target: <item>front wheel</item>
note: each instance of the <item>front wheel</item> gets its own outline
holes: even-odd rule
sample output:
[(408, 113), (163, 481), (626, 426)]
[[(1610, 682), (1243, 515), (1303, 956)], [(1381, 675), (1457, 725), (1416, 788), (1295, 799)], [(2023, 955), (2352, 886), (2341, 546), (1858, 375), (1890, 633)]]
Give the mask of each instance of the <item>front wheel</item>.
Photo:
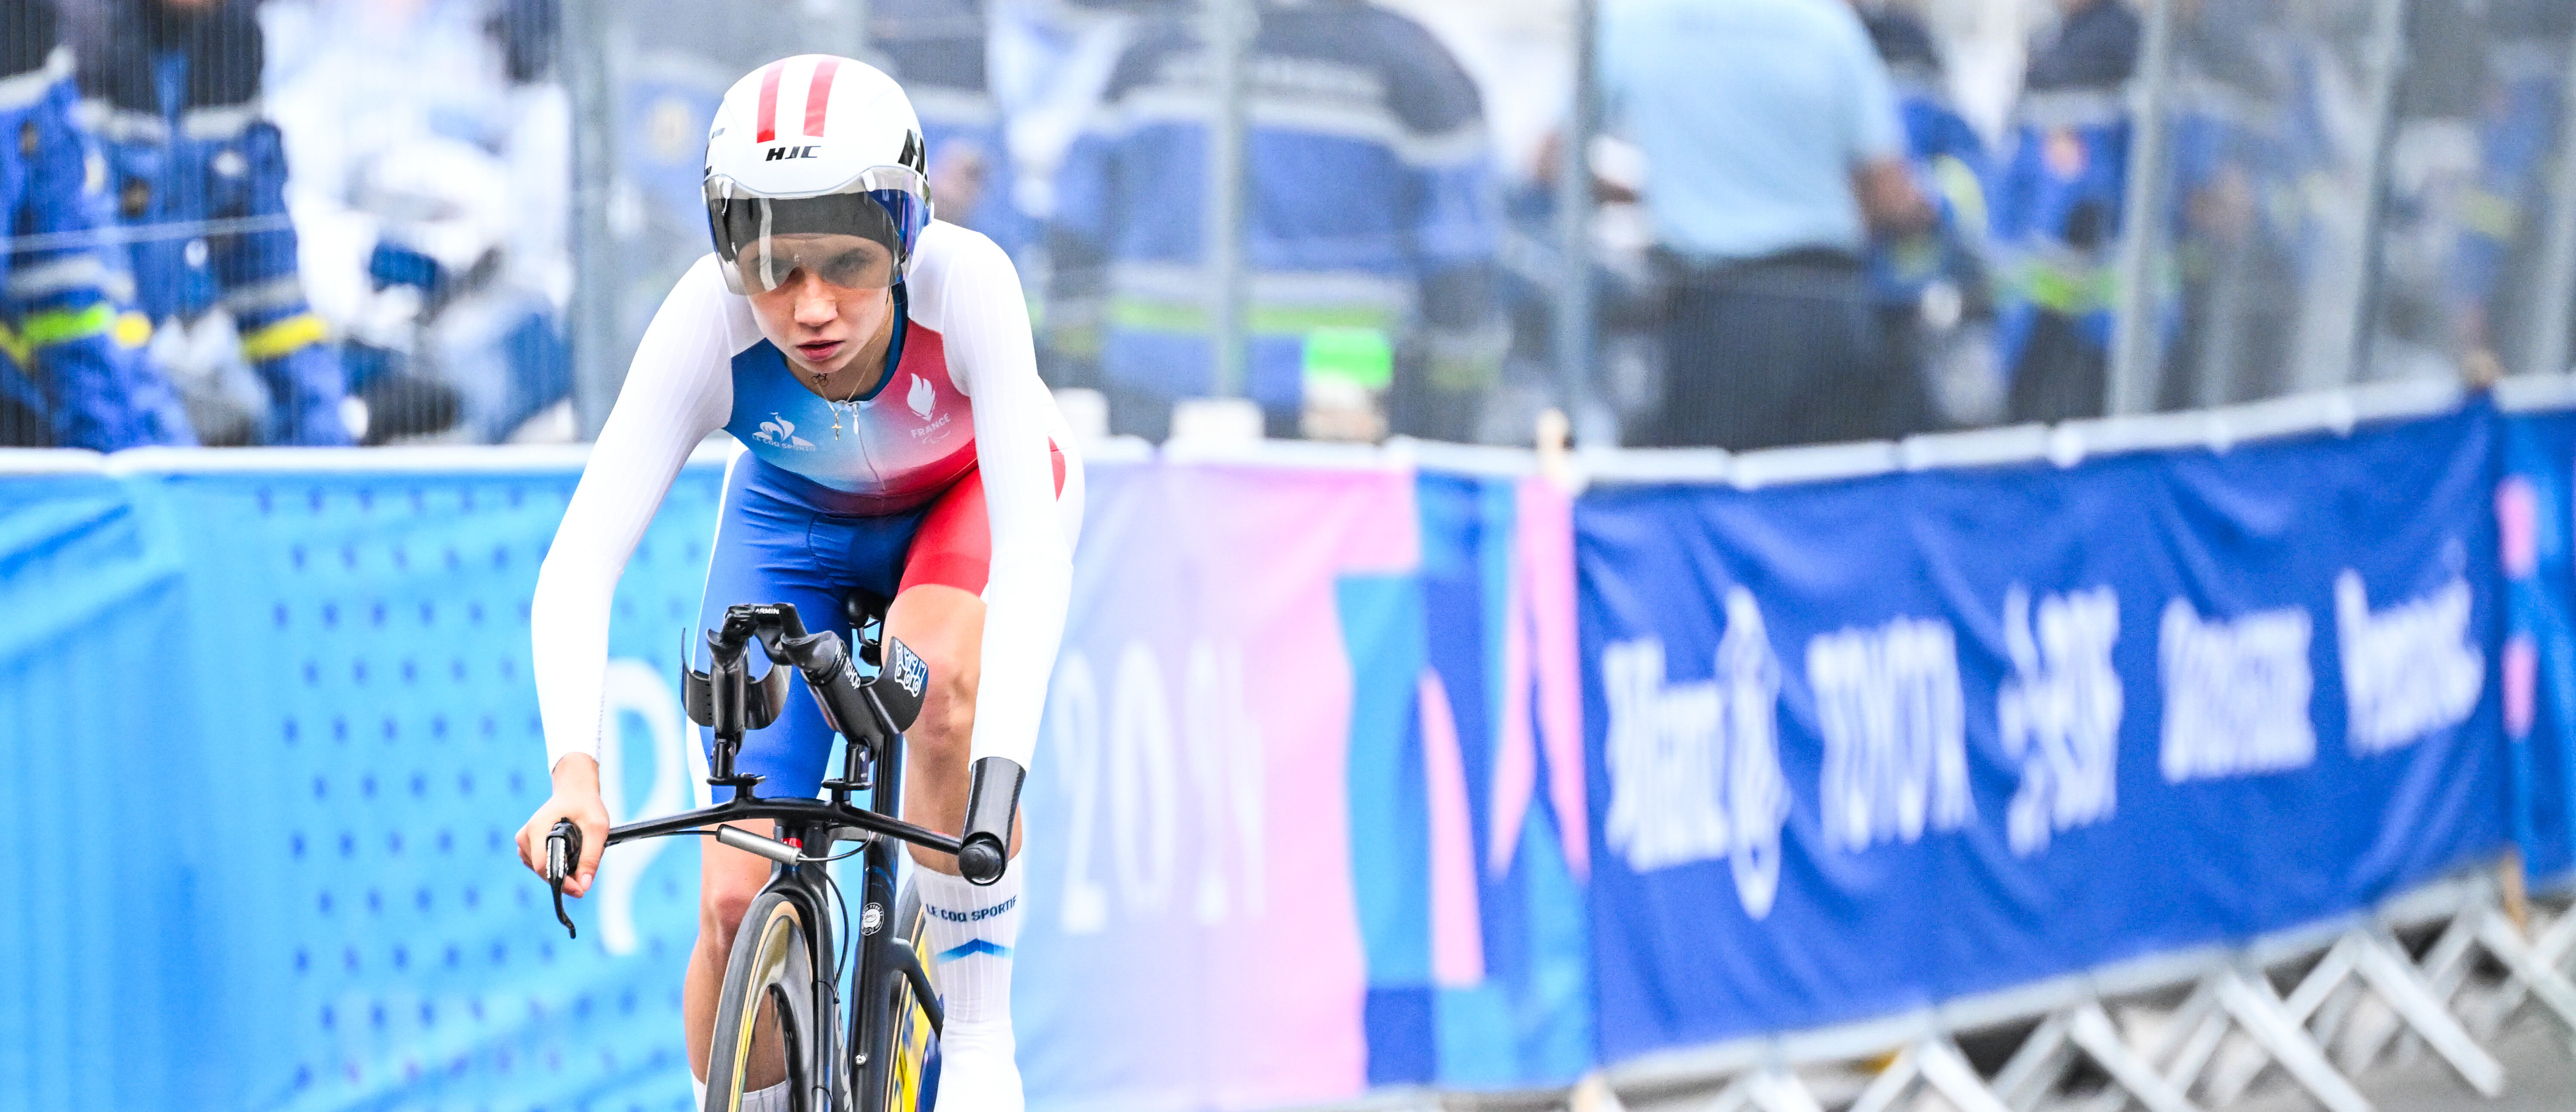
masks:
[[(861, 1080), (862, 1112), (933, 1112), (940, 1073), (938, 1034), (908, 979), (889, 967), (882, 979), (884, 988), (872, 1008), (862, 1001), (862, 1017), (853, 1041), (864, 1058), (856, 1075)], [(910, 946), (936, 986), (932, 956), (922, 951), (927, 919), (915, 888), (907, 883), (897, 904), (897, 912), (887, 927), (892, 931), (890, 945)]]
[(779, 891), (762, 894), (745, 915), (731, 951), (723, 983), (709, 1064), (704, 1112), (741, 1112), (744, 1094), (784, 1080), (789, 1086), (789, 1108), (796, 1112), (827, 1112), (826, 1104), (808, 1073), (809, 1048), (818, 1034), (807, 932), (799, 905)]

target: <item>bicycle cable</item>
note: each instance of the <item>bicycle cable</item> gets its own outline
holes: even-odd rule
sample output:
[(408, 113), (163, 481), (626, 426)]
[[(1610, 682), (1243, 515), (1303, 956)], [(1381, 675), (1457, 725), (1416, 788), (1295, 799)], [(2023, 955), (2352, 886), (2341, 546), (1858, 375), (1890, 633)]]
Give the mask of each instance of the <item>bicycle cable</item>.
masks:
[(842, 976), (848, 964), (848, 954), (852, 943), (846, 898), (829, 868), (822, 870), (823, 879), (831, 891), (838, 907), (841, 926), (831, 981), (837, 1006), (837, 996)]
[[(828, 864), (842, 861), (865, 851), (868, 843), (862, 842), (853, 849), (829, 856), (819, 857), (800, 853), (797, 860), (801, 864)], [(688, 828), (647, 835), (643, 837), (697, 836), (704, 837), (716, 837), (716, 831), (708, 828)]]

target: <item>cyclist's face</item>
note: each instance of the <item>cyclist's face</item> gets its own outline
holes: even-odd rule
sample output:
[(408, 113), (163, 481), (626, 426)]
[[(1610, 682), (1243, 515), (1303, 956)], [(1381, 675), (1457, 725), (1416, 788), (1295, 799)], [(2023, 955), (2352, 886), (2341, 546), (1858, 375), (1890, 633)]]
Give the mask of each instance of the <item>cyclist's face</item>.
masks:
[[(753, 284), (749, 297), (764, 335), (785, 353), (816, 374), (830, 374), (849, 364), (885, 328), (893, 308), (890, 288), (867, 281), (891, 270), (892, 256), (880, 243), (854, 236), (798, 235), (774, 237), (771, 242), (777, 263), (795, 259), (774, 288), (763, 291)], [(748, 251), (743, 265), (757, 266)], [(837, 283), (855, 278), (862, 280), (856, 285)]]

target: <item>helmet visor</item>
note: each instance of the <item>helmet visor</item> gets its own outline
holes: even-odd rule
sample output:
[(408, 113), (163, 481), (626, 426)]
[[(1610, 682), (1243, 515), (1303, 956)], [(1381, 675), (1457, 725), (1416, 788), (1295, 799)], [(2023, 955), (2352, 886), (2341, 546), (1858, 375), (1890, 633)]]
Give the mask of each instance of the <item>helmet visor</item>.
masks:
[(787, 283), (799, 269), (831, 285), (859, 289), (883, 289), (898, 281), (920, 232), (930, 219), (926, 188), (919, 175), (905, 167), (873, 167), (839, 191), (813, 196), (776, 199), (751, 195), (729, 179), (710, 176), (705, 186), (715, 247), (737, 292), (766, 292)]

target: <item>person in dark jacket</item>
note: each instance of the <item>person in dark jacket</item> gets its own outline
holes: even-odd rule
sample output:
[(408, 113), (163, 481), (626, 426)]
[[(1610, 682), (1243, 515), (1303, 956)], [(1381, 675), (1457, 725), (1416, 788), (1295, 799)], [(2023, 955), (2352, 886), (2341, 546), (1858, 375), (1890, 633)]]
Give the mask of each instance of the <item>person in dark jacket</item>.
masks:
[(347, 376), (324, 322), (309, 310), (297, 268), (296, 239), (283, 199), (287, 170), (280, 134), (260, 109), (263, 36), (248, 0), (117, 0), (105, 36), (81, 60), (81, 82), (98, 130), (107, 142), (118, 219), (131, 229), (167, 232), (194, 227), (197, 234), (136, 236), (130, 251), (144, 310), (155, 321), (194, 319), (219, 308), (230, 313), (241, 337), (242, 355), (257, 369), (271, 396), (272, 410), (254, 436), (269, 444), (342, 445), (352, 439), (341, 412)]
[(941, 219), (982, 232), (1016, 257), (1025, 253), (1034, 231), (1013, 199), (1017, 173), (1006, 141), (1005, 120), (988, 81), (986, 58), (987, 24), (982, 0), (873, 0), (869, 8), (871, 42), (890, 64), (886, 70), (903, 84), (923, 127), (933, 199)]
[[(1272, 433), (1364, 438), (1379, 402), (1393, 431), (1437, 439), (1472, 439), (1509, 339), (1493, 289), (1500, 202), (1479, 91), (1447, 49), (1416, 21), (1363, 0), (1263, 0), (1249, 70), (1251, 131), (1244, 170), (1249, 333), (1241, 391), (1260, 406)], [(1056, 181), (1050, 344), (1061, 361), (1096, 364), (1117, 431), (1161, 437), (1173, 402), (1211, 393), (1215, 280), (1204, 235), (1207, 119), (1216, 99), (1192, 24), (1177, 19), (1153, 22), (1117, 63), (1095, 122), (1070, 149)]]
[(2124, 205), (2131, 126), (2124, 89), (2137, 63), (2142, 25), (2123, 0), (2061, 0), (2063, 19), (2035, 43), (2012, 122), (2011, 156), (2000, 168), (1993, 195), (1993, 234), (2002, 274), (1997, 336), (2011, 377), (2011, 416), (2026, 422), (2100, 416), (2105, 410), (2115, 288), (2114, 263)]
[[(1935, 427), (1937, 417), (1954, 423), (1979, 424), (1998, 415), (2000, 385), (1992, 353), (1993, 299), (1982, 249), (1990, 231), (1985, 185), (1992, 172), (1985, 143), (1950, 99), (1945, 61), (1927, 26), (1910, 4), (1886, 2), (1861, 5), (1860, 13), (1873, 45), (1889, 70), (1905, 132), (1907, 161), (1937, 218), (1933, 228), (1906, 237), (1882, 237), (1870, 245), (1868, 261), (1886, 355), (1890, 359), (1891, 407), (1900, 413), (1892, 432)], [(1921, 391), (1905, 384), (1918, 379)]]

